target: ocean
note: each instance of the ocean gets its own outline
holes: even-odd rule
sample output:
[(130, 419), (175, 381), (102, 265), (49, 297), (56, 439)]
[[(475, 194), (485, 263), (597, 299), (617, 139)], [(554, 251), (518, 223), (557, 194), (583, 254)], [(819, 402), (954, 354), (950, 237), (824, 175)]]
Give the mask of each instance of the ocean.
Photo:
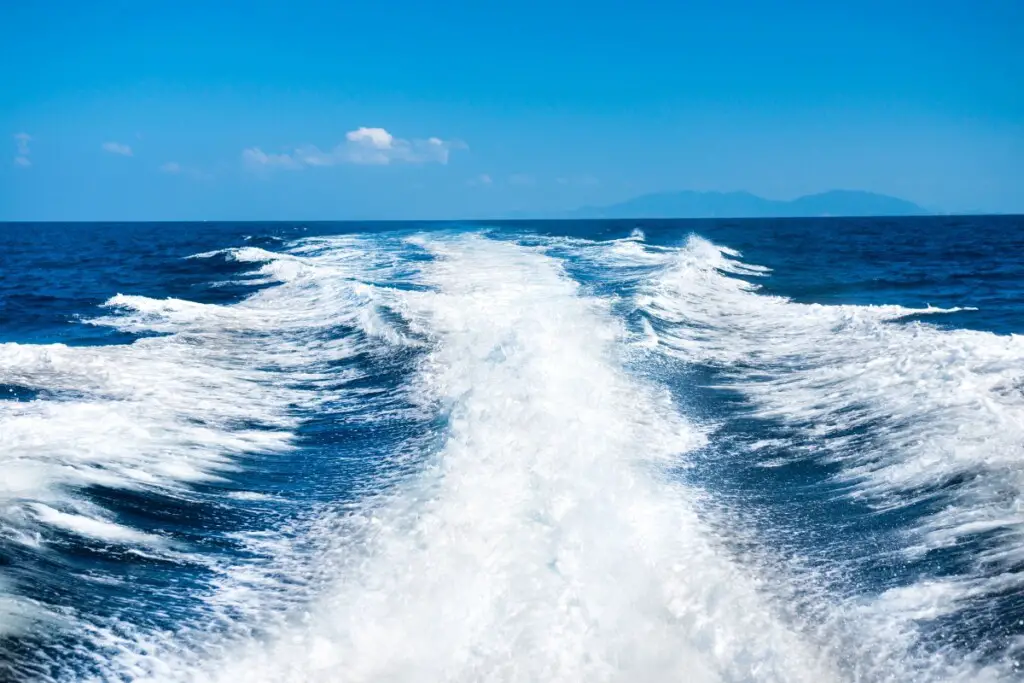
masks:
[(4, 681), (338, 682), (537, 681), (1024, 681), (1024, 217), (759, 220), (654, 220), (421, 223), (0, 224), (0, 679)]

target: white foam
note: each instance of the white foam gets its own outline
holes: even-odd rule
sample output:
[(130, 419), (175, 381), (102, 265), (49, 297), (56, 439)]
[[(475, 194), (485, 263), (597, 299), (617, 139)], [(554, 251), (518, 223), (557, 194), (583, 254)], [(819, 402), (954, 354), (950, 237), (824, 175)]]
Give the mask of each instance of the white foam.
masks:
[(77, 534), (97, 540), (110, 543), (162, 547), (167, 545), (166, 541), (158, 536), (141, 532), (135, 529), (94, 517), (61, 512), (46, 505), (37, 503), (31, 506), (39, 521), (49, 525), (62, 528)]
[[(95, 630), (105, 678), (158, 681), (633, 681), (996, 680), (1003, 672), (962, 663), (912, 661), (916, 620), (945, 616), (959, 601), (987, 594), (992, 584), (935, 581), (888, 592), (877, 599), (801, 615), (786, 609), (787, 574), (723, 550), (716, 539), (721, 529), (702, 493), (673, 481), (666, 472), (705, 440), (701, 430), (678, 415), (667, 393), (626, 373), (619, 355), (629, 336), (612, 313), (612, 302), (586, 296), (543, 251), (470, 236), (423, 235), (413, 240), (437, 259), (410, 267), (399, 250), (357, 237), (306, 240), (283, 259), (240, 250), (245, 261), (288, 266), (260, 271), (279, 283), (232, 307), (118, 295), (110, 302), (118, 314), (96, 322), (169, 335), (121, 347), (89, 348), (0, 346), (0, 381), (86, 397), (0, 406), (0, 447), (7, 434), (20, 434), (17, 450), (0, 448), (0, 466), (13, 474), (7, 500), (27, 499), (52, 510), (51, 522), (100, 539), (134, 531), (86, 523), (107, 521), (67, 499), (67, 489), (97, 481), (113, 486), (174, 486), (224, 474), (247, 453), (285, 450), (298, 420), (292, 407), (318, 411), (331, 401), (359, 401), (359, 394), (321, 395), (298, 386), (328, 384), (324, 364), (368, 348), (428, 343), (431, 350), (407, 390), (423, 407), (450, 415), (445, 443), (415, 476), (350, 508), (319, 509), (309, 525), (243, 536), (257, 560), (220, 567), (209, 625), (149, 634), (119, 622)], [(941, 420), (992, 414), (1013, 415), (1017, 377), (1007, 369), (1020, 340), (888, 322), (919, 312), (897, 307), (810, 307), (763, 295), (734, 275), (757, 276), (768, 269), (738, 263), (738, 254), (694, 238), (681, 250), (645, 247), (638, 235), (606, 245), (571, 243), (627, 281), (646, 283), (637, 303), (650, 317), (639, 343), (686, 361), (713, 363), (730, 370), (760, 412), (826, 437), (845, 420), (893, 419), (895, 427), (880, 434), (908, 451), (896, 465), (931, 453), (916, 441), (976, 436), (993, 424), (947, 430)], [(931, 474), (926, 467), (896, 467), (879, 453), (860, 460), (836, 438), (831, 452), (862, 495), (898, 502)], [(980, 506), (972, 519), (958, 518), (984, 491), (961, 502), (920, 536), (927, 547), (997, 520)], [(379, 289), (371, 280), (399, 272), (424, 291)], [(964, 472), (998, 453), (961, 451)], [(377, 309), (382, 305), (403, 315), (411, 331), (399, 330)], [(359, 330), (359, 343), (326, 333), (340, 324)], [(4, 463), (3, 453), (29, 454)]]
[(231, 498), (239, 500), (260, 501), (265, 501), (278, 500), (279, 498), (275, 496), (253, 492), (245, 491), (234, 491), (226, 494)]
[[(693, 236), (675, 254), (666, 254), (661, 268), (649, 273), (636, 303), (654, 323), (660, 352), (686, 361), (717, 365), (729, 379), (728, 387), (741, 391), (752, 403), (758, 416), (779, 420), (799, 430), (815, 457), (840, 464), (851, 494), (880, 507), (904, 506), (937, 495), (946, 501), (935, 514), (925, 518), (906, 548), (908, 555), (955, 544), (982, 531), (997, 531), (998, 543), (974, 557), (974, 569), (967, 575), (942, 582), (941, 600), (935, 600), (938, 583), (916, 585), (881, 597), (874, 607), (889, 630), (907, 630), (942, 601), (958, 610), (966, 600), (1005, 589), (1012, 576), (1000, 574), (1024, 561), (1024, 470), (1020, 466), (1024, 426), (1024, 338), (975, 331), (942, 329), (919, 322), (898, 322), (911, 315), (948, 313), (966, 309), (800, 304), (781, 297), (764, 295), (748, 278), (764, 271), (738, 261), (739, 254)], [(859, 440), (847, 434), (859, 432), (870, 436)], [(957, 484), (940, 491), (949, 481)]]
[(839, 678), (834, 666), (780, 621), (744, 570), (724, 558), (696, 513), (697, 493), (669, 480), (664, 469), (704, 440), (698, 429), (678, 417), (664, 392), (638, 382), (621, 369), (614, 350), (624, 334), (603, 302), (583, 297), (554, 260), (532, 250), (473, 237), (444, 239), (426, 236), (419, 241), (437, 255), (419, 278), (432, 291), (396, 293), (397, 305), (434, 344), (415, 383), (422, 398), (450, 411), (450, 430), (443, 448), (419, 475), (386, 497), (372, 499), (350, 514), (321, 520), (317, 556), (319, 573), (329, 578), (307, 610), (272, 628), (270, 642), (235, 643), (227, 655), (212, 661), (155, 659), (145, 664), (152, 680), (235, 681), (677, 681), (825, 681)]
[[(869, 425), (880, 442), (876, 449), (846, 449), (843, 440), (820, 440), (831, 456), (845, 463), (847, 475), (858, 482), (860, 491), (901, 505), (962, 474), (981, 478), (957, 488), (963, 505), (934, 520), (934, 542), (954, 542), (960, 533), (977, 532), (981, 519), (1023, 521), (1019, 456), (1024, 433), (1024, 338), (966, 330), (945, 330), (919, 323), (893, 324), (895, 320), (913, 315), (956, 312), (964, 309), (910, 309), (899, 306), (830, 306), (794, 303), (783, 298), (756, 294), (755, 286), (722, 273), (749, 272), (749, 268), (727, 258), (714, 245), (694, 237), (669, 268), (656, 275), (638, 301), (642, 308), (664, 323), (660, 339), (664, 351), (722, 366), (738, 380), (738, 387), (756, 402), (762, 415), (783, 419), (821, 437)], [(998, 507), (992, 495), (997, 489), (1014, 492)]]
[(273, 252), (257, 247), (240, 247), (236, 248), (221, 249), (194, 254), (185, 258), (192, 259), (205, 259), (223, 255), (226, 259), (241, 262), (269, 262), (283, 260), (289, 260), (293, 258), (290, 254), (278, 252)]
[(46, 546), (49, 528), (61, 528), (92, 542), (154, 547), (163, 543), (158, 537), (125, 526), (88, 502), (78, 492), (91, 486), (164, 492), (189, 500), (191, 483), (220, 479), (243, 466), (247, 454), (289, 452), (301, 414), (329, 404), (335, 409), (363, 400), (358, 391), (345, 393), (343, 381), (359, 376), (356, 370), (336, 371), (330, 365), (372, 347), (374, 343), (410, 343), (377, 314), (372, 290), (358, 282), (360, 264), (373, 266), (373, 249), (361, 248), (359, 259), (348, 258), (343, 244), (327, 259), (275, 255), (250, 248), (239, 250), (239, 261), (301, 261), (300, 268), (278, 286), (265, 289), (234, 305), (225, 306), (118, 294), (106, 302), (111, 314), (89, 322), (135, 332), (162, 334), (125, 345), (70, 347), (64, 345), (0, 344), (0, 383), (42, 391), (37, 401), (0, 401), (0, 532), (7, 538), (39, 549)]

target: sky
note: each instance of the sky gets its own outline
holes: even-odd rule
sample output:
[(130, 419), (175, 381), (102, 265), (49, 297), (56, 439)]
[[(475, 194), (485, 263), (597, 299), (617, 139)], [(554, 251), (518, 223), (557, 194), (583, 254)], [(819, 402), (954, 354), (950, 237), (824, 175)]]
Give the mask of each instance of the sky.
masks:
[(657, 1), (375, 2), (132, 0), (0, 0), (0, 220), (261, 220), (482, 218), (614, 203), (647, 192), (679, 190), (749, 191), (776, 200), (837, 188), (887, 193), (947, 212), (1024, 212), (1024, 3), (1019, 0), (863, 0), (859, 2)]

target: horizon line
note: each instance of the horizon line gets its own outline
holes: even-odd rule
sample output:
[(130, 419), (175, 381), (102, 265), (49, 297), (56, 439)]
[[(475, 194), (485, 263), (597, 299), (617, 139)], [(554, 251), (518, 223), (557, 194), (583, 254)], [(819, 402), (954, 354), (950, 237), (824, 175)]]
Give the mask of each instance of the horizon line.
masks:
[(607, 222), (642, 221), (779, 221), (874, 219), (912, 220), (947, 218), (1024, 217), (1024, 213), (985, 212), (981, 213), (938, 213), (907, 215), (863, 214), (850, 215), (790, 216), (659, 217), (653, 216), (578, 218), (555, 217), (519, 218), (497, 217), (457, 218), (380, 218), (360, 219), (356, 218), (292, 219), (124, 219), (109, 220), (101, 219), (77, 220), (0, 220), (0, 225), (42, 225), (161, 224), (224, 223), (265, 223), (269, 224), (286, 223), (453, 223), (492, 222), (503, 223), (550, 222)]

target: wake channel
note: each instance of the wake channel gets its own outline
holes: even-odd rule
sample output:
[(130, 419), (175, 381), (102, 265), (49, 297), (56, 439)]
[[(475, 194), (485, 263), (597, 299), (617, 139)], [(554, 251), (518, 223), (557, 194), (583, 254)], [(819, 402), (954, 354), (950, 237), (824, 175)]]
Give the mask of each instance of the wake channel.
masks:
[(473, 236), (418, 238), (433, 259), (423, 264), (418, 281), (427, 291), (395, 291), (396, 307), (433, 344), (413, 382), (416, 393), (448, 414), (448, 434), (442, 446), (414, 479), (319, 528), (319, 534), (336, 534), (333, 551), (325, 548), (319, 560), (335, 578), (304, 614), (265, 641), (237, 644), (219, 661), (194, 662), (182, 679), (228, 681), (681, 681), (825, 681), (837, 678), (832, 667), (775, 616), (741, 567), (725, 559), (696, 513), (699, 493), (674, 482), (668, 474), (705, 437), (676, 413), (666, 393), (636, 380), (623, 370), (615, 351), (624, 331), (603, 300), (585, 297), (556, 260), (538, 250)]

